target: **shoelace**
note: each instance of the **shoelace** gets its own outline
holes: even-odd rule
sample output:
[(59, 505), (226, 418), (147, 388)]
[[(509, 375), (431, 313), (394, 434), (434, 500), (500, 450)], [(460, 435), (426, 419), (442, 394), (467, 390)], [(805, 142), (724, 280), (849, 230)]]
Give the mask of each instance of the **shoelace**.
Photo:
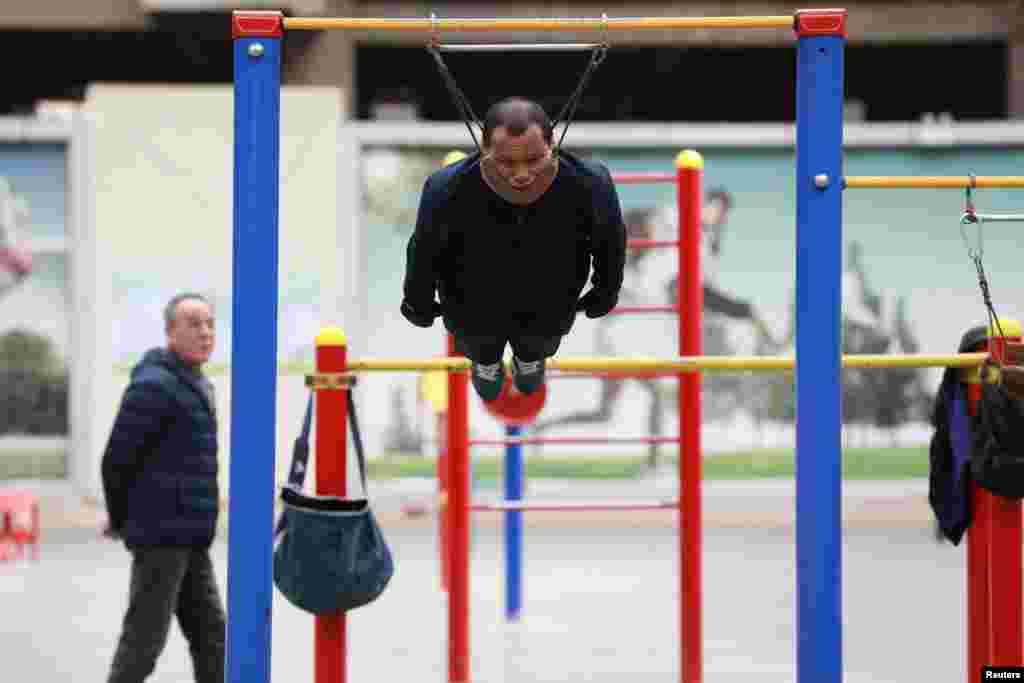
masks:
[(476, 374), (484, 380), (493, 382), (497, 380), (498, 374), (501, 369), (501, 363), (487, 364), (477, 364), (475, 367)]
[(515, 358), (514, 365), (518, 371), (524, 374), (530, 374), (538, 372), (540, 370), (543, 361), (539, 360), (535, 361), (521, 361)]

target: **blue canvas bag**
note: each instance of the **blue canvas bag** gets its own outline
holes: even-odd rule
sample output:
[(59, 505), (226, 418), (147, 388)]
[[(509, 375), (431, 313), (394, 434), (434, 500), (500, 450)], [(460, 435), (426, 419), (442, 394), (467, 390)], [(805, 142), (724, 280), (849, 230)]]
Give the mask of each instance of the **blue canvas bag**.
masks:
[(273, 555), (273, 580), (278, 589), (294, 606), (313, 614), (324, 615), (347, 611), (371, 603), (384, 591), (394, 573), (393, 558), (368, 501), (365, 457), (359, 432), (352, 392), (348, 391), (348, 414), (360, 472), (363, 498), (347, 498), (308, 495), (302, 492), (309, 454), (308, 442), (313, 406), (313, 395), (309, 400), (301, 434), (295, 441), (289, 479), (281, 494), (284, 509), (275, 532), (276, 544)]

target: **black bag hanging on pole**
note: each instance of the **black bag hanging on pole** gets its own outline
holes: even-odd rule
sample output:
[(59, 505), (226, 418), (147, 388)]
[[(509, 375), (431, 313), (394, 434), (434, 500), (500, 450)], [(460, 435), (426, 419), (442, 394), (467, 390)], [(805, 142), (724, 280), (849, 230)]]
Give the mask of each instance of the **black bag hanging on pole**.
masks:
[(971, 464), (972, 477), (979, 485), (997, 496), (1014, 500), (1024, 499), (1024, 402), (1014, 397), (1005, 385), (983, 382), (981, 389), (981, 398), (977, 405), (976, 417), (972, 420), (973, 430), (973, 450)]
[(308, 442), (313, 406), (313, 394), (309, 400), (301, 434), (295, 441), (289, 479), (281, 494), (284, 510), (275, 532), (278, 541), (273, 554), (273, 580), (278, 589), (295, 606), (310, 613), (324, 615), (347, 611), (367, 604), (378, 598), (390, 581), (394, 571), (392, 556), (370, 506), (367, 490), (366, 466), (351, 389), (347, 393), (349, 419), (358, 460), (363, 498), (347, 498), (308, 495), (302, 492), (309, 454)]

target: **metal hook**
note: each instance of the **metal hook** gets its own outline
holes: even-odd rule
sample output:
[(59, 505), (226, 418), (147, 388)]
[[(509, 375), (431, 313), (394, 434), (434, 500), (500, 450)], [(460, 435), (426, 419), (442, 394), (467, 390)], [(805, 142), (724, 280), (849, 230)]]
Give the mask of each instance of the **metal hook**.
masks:
[(604, 37), (604, 45), (606, 49), (610, 46), (610, 33), (607, 13), (603, 11), (601, 16), (602, 20), (603, 29)]
[(435, 48), (439, 47), (440, 44), (439, 33), (437, 26), (437, 18), (435, 13), (431, 11), (430, 18), (431, 25), (430, 32), (430, 45)]

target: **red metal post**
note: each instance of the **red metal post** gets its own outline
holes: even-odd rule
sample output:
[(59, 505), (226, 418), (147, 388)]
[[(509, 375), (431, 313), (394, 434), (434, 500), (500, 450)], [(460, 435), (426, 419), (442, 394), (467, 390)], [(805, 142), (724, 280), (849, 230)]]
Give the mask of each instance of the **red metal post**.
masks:
[[(972, 482), (972, 522), (967, 539), (967, 682), (980, 680), (985, 665), (1020, 666), (1024, 660), (1024, 628), (1022, 624), (1022, 572), (1024, 568), (1022, 523), (1020, 502), (1000, 498)], [(989, 351), (997, 358), (1004, 358), (1006, 350), (1005, 341), (1019, 341), (1020, 327), (1016, 321), (1000, 320), (1007, 338), (994, 337), (991, 329)], [(982, 389), (979, 378), (973, 377), (968, 385), (968, 409), (971, 416), (975, 416)]]
[[(468, 376), (464, 371), (449, 372), (448, 395), (448, 426), (447, 455), (449, 468), (447, 506), (449, 513), (448, 543), (450, 547), (449, 622), (449, 683), (468, 683), (470, 679), (469, 626), (469, 562), (470, 528), (469, 524), (470, 490), (468, 407)], [(452, 348), (450, 356), (460, 355)]]
[[(989, 495), (990, 515), (988, 568), (989, 572), (991, 629), (990, 636), (991, 660), (989, 664), (996, 666), (1021, 666), (1024, 662), (1024, 630), (1022, 622), (1022, 606), (1024, 574), (1024, 560), (1021, 509), (1021, 502), (998, 496)], [(1004, 337), (999, 337), (997, 330), (990, 330), (990, 353), (1000, 361), (1006, 361), (1006, 341), (1020, 342), (1019, 326), (1011, 331), (1010, 326), (1015, 322), (1003, 320), (1001, 324)]]
[[(968, 683), (974, 683), (981, 680), (983, 667), (991, 660), (991, 640), (990, 589), (988, 565), (990, 538), (991, 495), (984, 489), (972, 482), (972, 524), (968, 531), (967, 546), (967, 611), (968, 632), (967, 637)], [(973, 415), (975, 400), (973, 396), (969, 402)]]
[[(701, 451), (701, 373), (692, 372), (679, 374), (678, 402), (680, 438), (679, 459), (679, 545), (680, 563), (681, 677), (682, 683), (699, 683), (703, 678), (702, 595), (702, 514), (701, 489), (702, 472)], [(702, 234), (701, 217), (703, 202), (703, 159), (696, 151), (688, 150), (680, 153), (676, 161), (678, 177), (677, 197), (679, 217), (680, 243), (678, 264), (679, 340), (681, 356), (698, 356), (702, 354), (703, 294), (700, 259)]]
[[(344, 497), (347, 492), (347, 390), (321, 389), (316, 392), (315, 446), (316, 494)], [(346, 615), (342, 612), (334, 615), (316, 616), (315, 621), (315, 683), (346, 683)], [(347, 344), (344, 334), (338, 328), (324, 327), (316, 337), (316, 369), (318, 373), (341, 373), (347, 368)]]
[[(447, 412), (438, 415), (438, 436), (442, 440), (440, 451), (438, 466), (440, 514), (439, 519), (439, 527), (441, 551), (441, 566), (443, 590), (448, 591), (450, 586), (451, 564), (451, 547), (450, 543), (451, 513), (452, 508), (449, 504), (449, 488), (450, 460), (448, 456), (448, 442), (449, 436), (448, 427), (449, 421)], [(446, 353), (449, 357), (455, 355), (454, 344), (454, 337), (448, 333)]]

